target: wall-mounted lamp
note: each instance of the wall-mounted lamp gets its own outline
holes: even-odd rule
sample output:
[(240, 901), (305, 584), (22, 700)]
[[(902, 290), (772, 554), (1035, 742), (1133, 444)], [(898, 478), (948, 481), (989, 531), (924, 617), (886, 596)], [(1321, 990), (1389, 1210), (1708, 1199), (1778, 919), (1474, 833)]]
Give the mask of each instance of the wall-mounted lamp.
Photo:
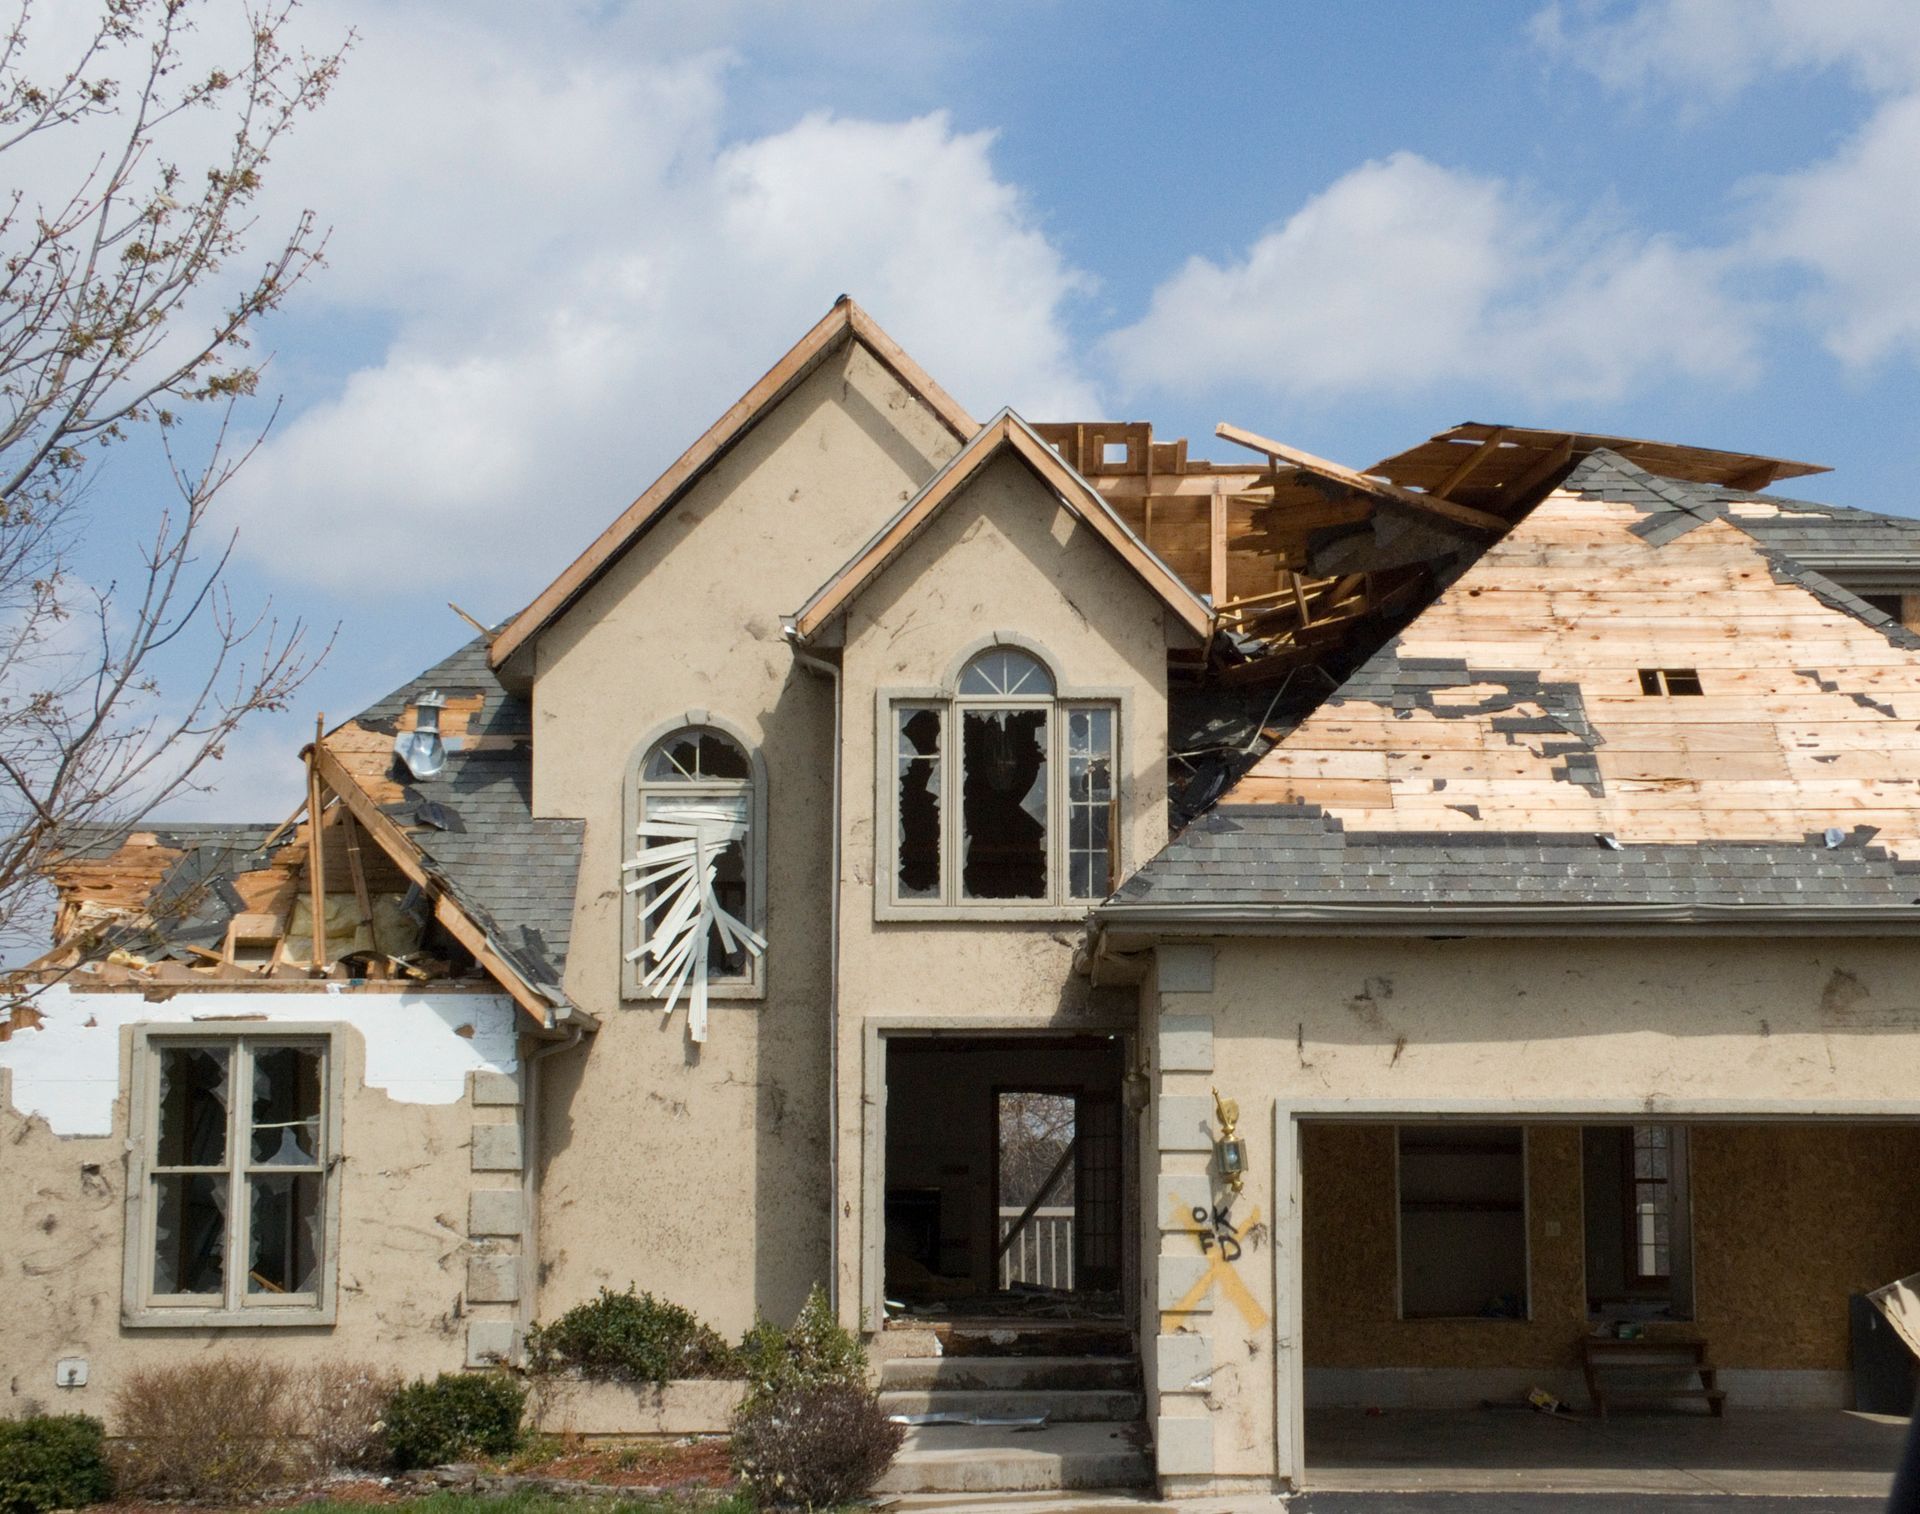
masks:
[(1237, 1195), (1243, 1190), (1247, 1166), (1247, 1151), (1245, 1143), (1236, 1134), (1240, 1110), (1236, 1100), (1222, 1098), (1216, 1087), (1213, 1091), (1216, 1117), (1221, 1129), (1213, 1144), (1220, 1172), (1230, 1189)]

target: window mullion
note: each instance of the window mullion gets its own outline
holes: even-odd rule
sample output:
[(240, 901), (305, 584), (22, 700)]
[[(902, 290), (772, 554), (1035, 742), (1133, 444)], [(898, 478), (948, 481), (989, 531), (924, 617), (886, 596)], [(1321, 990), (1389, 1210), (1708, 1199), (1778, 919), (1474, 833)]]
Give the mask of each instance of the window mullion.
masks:
[(226, 1290), (226, 1308), (237, 1312), (243, 1305), (246, 1267), (246, 1243), (250, 1230), (248, 1211), (250, 1188), (246, 1175), (246, 1156), (250, 1148), (251, 1092), (253, 1086), (252, 1043), (242, 1036), (233, 1042), (229, 1098), (228, 1189), (228, 1238)]

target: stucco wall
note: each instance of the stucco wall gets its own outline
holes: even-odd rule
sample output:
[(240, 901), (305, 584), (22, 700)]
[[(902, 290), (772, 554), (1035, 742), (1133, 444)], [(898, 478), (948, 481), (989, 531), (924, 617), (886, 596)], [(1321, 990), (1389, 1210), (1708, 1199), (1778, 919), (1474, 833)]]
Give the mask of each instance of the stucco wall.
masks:
[(876, 827), (892, 824), (890, 808), (876, 815), (876, 710), (889, 689), (919, 690), (949, 684), (967, 652), (995, 633), (1012, 634), (1047, 658), (1062, 689), (1119, 693), (1125, 701), (1120, 741), (1122, 876), (1156, 851), (1165, 839), (1167, 634), (1159, 600), (1017, 460), (1005, 454), (986, 466), (854, 602), (847, 620), (842, 664), (846, 681), (840, 1057), (840, 1308), (852, 1320), (872, 1301), (859, 1296), (862, 1211), (880, 1190), (865, 1143), (865, 1024), (903, 1018), (988, 1026), (1084, 1028), (1131, 1025), (1135, 1005), (1129, 992), (1093, 988), (1071, 968), (1086, 906), (1064, 907), (1050, 920), (908, 922), (876, 919)]
[[(1215, 1281), (1198, 1312), (1161, 1321), (1160, 1355), (1174, 1333), (1201, 1335), (1215, 1378), (1191, 1389), (1159, 1371), (1161, 1420), (1210, 1420), (1209, 1430), (1173, 1424), (1189, 1451), (1175, 1480), (1267, 1476), (1287, 1466), (1275, 1425), (1274, 1383), (1293, 1384), (1302, 1327), (1313, 1359), (1335, 1343), (1295, 1311), (1339, 1309), (1355, 1359), (1381, 1347), (1382, 1233), (1319, 1239), (1302, 1294), (1276, 1293), (1276, 1276), (1291, 1278), (1295, 1189), (1275, 1190), (1276, 1161), (1290, 1180), (1293, 1154), (1275, 1148), (1275, 1107), (1316, 1119), (1379, 1120), (1432, 1114), (1578, 1121), (1581, 1115), (1682, 1120), (1694, 1127), (1697, 1282), (1702, 1325), (1752, 1366), (1833, 1364), (1840, 1345), (1830, 1313), (1807, 1336), (1764, 1323), (1775, 1302), (1809, 1286), (1829, 1290), (1888, 1280), (1920, 1263), (1907, 1217), (1920, 1210), (1920, 1176), (1910, 1130), (1743, 1132), (1714, 1122), (1821, 1117), (1857, 1125), (1869, 1119), (1920, 1121), (1920, 994), (1912, 947), (1895, 941), (1798, 939), (1245, 939), (1216, 941), (1210, 971), (1190, 992), (1147, 992), (1156, 1104), (1158, 1201), (1209, 1188), (1204, 1138), (1210, 1085), (1239, 1100), (1253, 1169), (1234, 1214), (1247, 1231), (1232, 1290)], [(1711, 1271), (1713, 1254), (1751, 1278), (1769, 1245), (1706, 1191), (1734, 1192), (1729, 1173), (1764, 1171), (1778, 1165), (1783, 1226), (1797, 1197), (1820, 1195), (1820, 1212), (1848, 1231), (1838, 1258), (1806, 1256), (1762, 1291)], [(1515, 1340), (1520, 1360), (1551, 1360), (1578, 1325), (1579, 1285), (1554, 1286), (1536, 1269), (1536, 1326), (1391, 1326), (1489, 1361)], [(1542, 1195), (1537, 1170), (1532, 1244), (1580, 1267), (1579, 1200)], [(1196, 1237), (1161, 1220), (1156, 1294), (1164, 1310), (1204, 1268)], [(1304, 1128), (1308, 1161), (1384, 1139), (1364, 1131)], [(1390, 1167), (1371, 1160), (1338, 1169), (1353, 1204), (1390, 1177)], [(1577, 1188), (1578, 1150), (1570, 1129), (1548, 1140)], [(1343, 1267), (1360, 1280), (1360, 1298), (1331, 1302)], [(1716, 1291), (1753, 1324), (1711, 1313), (1707, 1298)], [(1558, 1216), (1559, 1237), (1543, 1234), (1549, 1212)]]
[[(397, 1016), (424, 1000), (443, 1012), (409, 1032), (414, 1086), (370, 1087), (364, 1031), (340, 1020), (343, 996), (313, 993), (177, 994), (150, 1006), (136, 994), (64, 994), (43, 1001), (51, 1025), (71, 1012), (89, 1035), (75, 1073), (115, 1079), (102, 1133), (64, 1136), (15, 1105), (31, 1081), (18, 1066), (0, 1066), (8, 1097), (0, 1101), (0, 1266), (0, 1415), (43, 1408), (112, 1418), (112, 1397), (132, 1369), (231, 1352), (302, 1366), (326, 1359), (366, 1362), (412, 1375), (459, 1369), (477, 1345), (509, 1345), (519, 1273), (520, 1172), (507, 1164), (519, 1147), (514, 1007), (499, 995), (353, 995), (355, 1014), (377, 1000)], [(305, 1027), (329, 1025), (341, 1092), (337, 1315), (330, 1327), (130, 1328), (121, 1323), (129, 1132), (130, 1051), (141, 1012), (174, 1022), (209, 1014), (208, 1031), (267, 1029), (256, 1016)], [(63, 1356), (85, 1358), (89, 1380), (83, 1389), (55, 1388), (55, 1365)], [(505, 1071), (475, 1070), (474, 1044), (505, 1038)], [(501, 1193), (504, 1218), (475, 1220), (473, 1194)], [(18, 1052), (54, 1031), (22, 1028), (0, 1050)], [(478, 1134), (497, 1125), (504, 1139)]]
[[(694, 1309), (731, 1335), (761, 1312), (786, 1321), (826, 1270), (827, 960), (833, 709), (830, 684), (798, 667), (782, 638), (781, 616), (797, 609), (955, 449), (958, 442), (861, 346), (849, 343), (788, 395), (540, 641), (534, 694), (536, 811), (587, 820), (567, 982), (569, 993), (603, 1022), (587, 1045), (541, 1063), (541, 1317), (548, 1318), (606, 1286), (636, 1284)], [(664, 1022), (656, 1004), (620, 998), (624, 781), (630, 756), (650, 732), (696, 709), (741, 728), (763, 758), (768, 778), (766, 997), (713, 1000), (706, 1045), (689, 1044), (684, 1006)]]

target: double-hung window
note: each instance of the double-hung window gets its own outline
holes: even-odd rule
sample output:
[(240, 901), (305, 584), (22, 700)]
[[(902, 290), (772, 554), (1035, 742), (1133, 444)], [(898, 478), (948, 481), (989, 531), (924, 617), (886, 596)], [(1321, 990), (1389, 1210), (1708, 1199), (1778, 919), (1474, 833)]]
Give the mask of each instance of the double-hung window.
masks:
[(1106, 897), (1118, 875), (1117, 702), (1062, 697), (1047, 666), (1021, 649), (997, 646), (970, 660), (947, 697), (893, 699), (889, 708), (893, 766), (889, 900), (895, 906), (1059, 907)]
[(326, 1034), (177, 1034), (149, 1026), (136, 1039), (133, 1182), (130, 1186), (125, 1308), (128, 1324), (330, 1323), (333, 1306), (333, 1238), (337, 1233), (337, 1098), (333, 1088), (331, 1047)]

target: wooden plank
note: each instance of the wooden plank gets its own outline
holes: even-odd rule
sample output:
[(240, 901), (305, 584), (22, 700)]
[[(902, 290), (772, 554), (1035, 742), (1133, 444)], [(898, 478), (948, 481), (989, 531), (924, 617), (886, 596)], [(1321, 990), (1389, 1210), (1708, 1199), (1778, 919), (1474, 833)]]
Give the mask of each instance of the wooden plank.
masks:
[(1496, 428), (1436, 484), (1426, 492), (1441, 498), (1451, 498), (1462, 483), (1492, 454), (1500, 449), (1506, 433), (1506, 427)]
[(1499, 517), (1417, 492), (1362, 474), (1350, 468), (1223, 422), (1216, 427), (1216, 435), (1303, 470), (1384, 499), (1389, 499), (1481, 531), (1499, 533), (1507, 530), (1509, 523)]
[(311, 963), (315, 972), (324, 972), (328, 964), (325, 935), (326, 900), (325, 881), (323, 796), (317, 758), (324, 731), (324, 715), (316, 717), (316, 735), (308, 766), (308, 864), (311, 894)]
[(1227, 498), (1217, 487), (1210, 500), (1209, 557), (1209, 595), (1213, 605), (1218, 606), (1228, 598), (1227, 565)]

